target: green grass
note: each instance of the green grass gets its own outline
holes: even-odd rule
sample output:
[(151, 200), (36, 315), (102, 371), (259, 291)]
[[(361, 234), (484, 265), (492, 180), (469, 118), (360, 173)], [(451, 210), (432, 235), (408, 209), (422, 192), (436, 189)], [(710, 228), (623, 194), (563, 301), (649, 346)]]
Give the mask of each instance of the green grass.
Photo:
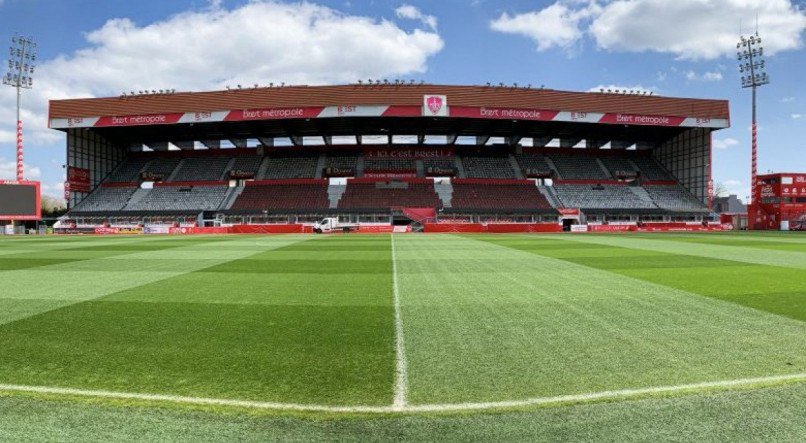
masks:
[[(400, 300), (409, 405), (497, 402), (607, 391), (806, 373), (806, 236), (770, 234), (553, 235), (397, 235), (273, 236), (0, 238), (0, 383), (283, 403), (341, 406), (391, 406), (395, 392), (396, 370), (395, 289)], [(221, 406), (202, 413), (177, 405), (32, 395), (0, 397), (0, 439), (25, 440), (63, 435), (66, 439), (354, 439), (434, 439), (448, 431), (457, 439), (576, 439), (601, 440), (702, 439), (803, 439), (803, 424), (782, 419), (806, 410), (806, 384), (798, 382), (737, 392), (694, 391), (661, 398), (459, 414), (356, 417), (314, 413), (288, 418), (284, 412), (249, 411)]]

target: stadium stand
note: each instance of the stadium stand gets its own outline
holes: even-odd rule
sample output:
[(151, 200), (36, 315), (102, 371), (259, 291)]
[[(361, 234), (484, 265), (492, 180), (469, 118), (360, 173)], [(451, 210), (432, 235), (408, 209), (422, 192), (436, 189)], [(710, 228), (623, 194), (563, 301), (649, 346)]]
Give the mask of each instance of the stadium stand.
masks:
[(671, 211), (703, 211), (707, 210), (703, 204), (697, 200), (681, 187), (676, 185), (647, 185), (643, 187), (658, 207)]
[(523, 180), (491, 180), (457, 179), (452, 182), (453, 193), (451, 203), (452, 209), (479, 210), (498, 210), (505, 211), (518, 210), (553, 211), (553, 207), (539, 191), (533, 181)]
[(340, 154), (328, 155), (326, 161), (326, 167), (345, 169), (352, 169), (356, 171), (359, 154)]
[(605, 180), (610, 178), (600, 166), (595, 157), (584, 155), (570, 155), (557, 153), (549, 156), (561, 178), (565, 180)]
[(277, 211), (326, 211), (329, 207), (327, 180), (309, 179), (307, 180), (293, 180), (259, 181), (248, 183), (230, 209), (233, 211), (244, 212)]
[(612, 156), (606, 156), (600, 158), (602, 162), (614, 178), (617, 178), (617, 174), (622, 173), (637, 173), (636, 168), (627, 158)]
[(317, 174), (318, 155), (307, 153), (292, 154), (288, 153), (286, 154), (274, 154), (267, 157), (262, 167), (265, 171), (264, 176), (257, 178), (264, 179), (282, 179), (305, 178), (315, 178)]
[(509, 154), (476, 154), (474, 155), (462, 155), (460, 158), (467, 178), (490, 178), (511, 179), (518, 178), (509, 159)]
[(168, 180), (173, 172), (179, 164), (180, 160), (179, 158), (158, 158), (148, 163), (148, 164), (142, 171), (143, 174), (149, 174), (161, 180)]
[(179, 165), (171, 180), (176, 182), (181, 181), (219, 181), (231, 159), (230, 157), (196, 157), (183, 159)]
[(415, 160), (410, 158), (394, 158), (372, 157), (366, 157), (364, 160), (364, 171), (415, 171), (416, 167)]
[(262, 162), (264, 158), (261, 156), (254, 155), (250, 156), (235, 157), (230, 168), (228, 168), (227, 172), (236, 171), (256, 176)]
[(105, 181), (108, 182), (138, 182), (140, 175), (140, 173), (143, 169), (151, 160), (147, 158), (139, 157), (137, 158), (128, 158), (109, 175)]
[(621, 185), (595, 185), (573, 184), (555, 184), (554, 189), (564, 207), (587, 209), (657, 209), (653, 203), (642, 198), (629, 186)]
[(125, 210), (136, 211), (192, 211), (215, 210), (219, 209), (229, 187), (225, 185), (209, 186), (156, 186), (137, 201), (131, 200)]
[(529, 170), (535, 172), (544, 172), (551, 173), (552, 169), (546, 160), (545, 156), (538, 154), (517, 154), (515, 157), (522, 171)]
[(426, 158), (422, 160), (425, 171), (429, 171), (429, 168), (450, 169), (455, 169), (456, 165), (455, 163), (456, 161), (455, 157), (435, 157), (431, 158)]
[(387, 210), (392, 207), (415, 207), (422, 208), (426, 207), (437, 208), (441, 206), (440, 200), (435, 191), (433, 181), (429, 180), (417, 181), (413, 180), (405, 181), (367, 181), (353, 179), (349, 180), (344, 193), (339, 201), (338, 208), (343, 209), (374, 209)]
[(73, 210), (77, 212), (88, 212), (119, 211), (123, 209), (133, 194), (138, 188), (134, 186), (129, 187), (100, 187), (87, 198), (74, 208)]
[(643, 179), (655, 181), (664, 181), (675, 180), (657, 161), (650, 157), (639, 155), (631, 158), (631, 160), (640, 170)]

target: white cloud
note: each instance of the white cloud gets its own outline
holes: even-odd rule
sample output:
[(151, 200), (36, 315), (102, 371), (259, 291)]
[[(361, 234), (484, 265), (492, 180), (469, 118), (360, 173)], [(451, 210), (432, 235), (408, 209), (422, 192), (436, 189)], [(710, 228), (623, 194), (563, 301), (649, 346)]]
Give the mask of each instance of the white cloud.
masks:
[[(0, 157), (0, 179), (12, 180), (16, 178), (16, 160), (7, 160), (6, 158)], [(39, 167), (33, 166), (27, 163), (24, 163), (24, 175), (26, 179), (33, 180), (38, 180), (41, 176), (41, 171)]]
[(523, 35), (536, 41), (539, 51), (556, 46), (569, 48), (587, 33), (593, 38), (599, 48), (614, 51), (639, 52), (649, 51), (674, 54), (678, 59), (714, 59), (735, 54), (737, 25), (741, 20), (748, 24), (753, 23), (757, 14), (759, 33), (763, 37), (766, 54), (801, 48), (801, 35), (806, 26), (806, 13), (788, 0), (560, 0), (545, 8), (512, 16), (504, 14), (492, 24), (493, 30)]
[(395, 9), (396, 17), (419, 21), (433, 30), (436, 30), (437, 26), (437, 20), (436, 16), (423, 14), (419, 9), (411, 5), (405, 4)]
[(726, 186), (731, 187), (741, 186), (742, 182), (738, 180), (728, 179), (730, 180), (726, 180), (722, 183)]
[(806, 118), (806, 115), (798, 113), (794, 113), (790, 115), (793, 120), (797, 120), (801, 119)]
[(581, 38), (583, 31), (580, 26), (583, 19), (590, 16), (594, 8), (588, 7), (580, 9), (574, 9), (561, 3), (557, 2), (542, 10), (513, 15), (505, 13), (490, 23), (491, 30), (500, 32), (525, 36), (532, 39), (537, 46), (537, 51), (544, 51), (556, 47), (568, 49)]
[(657, 88), (653, 86), (651, 87), (645, 87), (639, 84), (639, 85), (628, 86), (611, 84), (609, 85), (600, 85), (589, 89), (588, 92), (601, 92), (601, 90), (607, 91), (611, 91), (615, 94), (617, 90), (620, 93), (626, 93), (630, 91), (641, 94), (645, 93), (649, 94), (650, 92), (657, 93)]
[[(378, 78), (426, 72), (428, 59), (442, 49), (444, 43), (439, 34), (427, 29), (402, 30), (395, 22), (347, 14), (326, 7), (308, 3), (287, 4), (255, 0), (228, 11), (214, 1), (207, 9), (182, 13), (152, 24), (139, 25), (126, 18), (113, 19), (86, 35), (87, 47), (45, 62), (38, 68), (33, 90), (24, 92), (23, 100), (26, 135), (30, 140), (46, 143), (62, 140), (63, 134), (46, 129), (47, 101), (51, 99), (116, 95), (123, 91), (150, 89), (204, 90), (238, 84), (250, 85), (256, 83), (319, 84), (352, 82), (360, 78)], [(0, 88), (0, 141), (9, 141), (9, 133), (14, 134), (14, 97), (12, 88)]]
[(707, 81), (705, 82), (714, 81), (722, 81), (723, 77), (722, 73), (719, 71), (705, 72), (701, 74), (697, 74), (695, 71), (688, 70), (685, 75), (687, 80), (694, 81)]
[(726, 138), (722, 139), (714, 138), (712, 144), (713, 148), (721, 150), (725, 150), (731, 147), (731, 146), (735, 146), (739, 143), (737, 139), (731, 138)]
[(787, 96), (789, 97), (784, 97), (780, 99), (780, 102), (783, 103), (791, 103), (795, 101), (795, 97)]

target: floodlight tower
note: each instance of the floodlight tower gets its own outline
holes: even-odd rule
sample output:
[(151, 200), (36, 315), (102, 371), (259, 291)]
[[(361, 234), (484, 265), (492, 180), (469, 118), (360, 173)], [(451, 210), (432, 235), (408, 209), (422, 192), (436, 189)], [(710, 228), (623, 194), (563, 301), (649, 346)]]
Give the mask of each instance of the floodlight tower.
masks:
[(737, 44), (737, 57), (739, 65), (739, 70), (741, 74), (742, 88), (752, 88), (752, 124), (751, 128), (752, 134), (751, 173), (751, 196), (756, 185), (757, 175), (757, 120), (756, 89), (769, 83), (769, 77), (765, 71), (765, 64), (762, 41), (757, 32), (747, 38), (741, 35), (740, 40)]
[(17, 35), (12, 37), (12, 44), (10, 47), (10, 56), (8, 62), (8, 70), (6, 74), (3, 78), (3, 84), (16, 88), (17, 144), (16, 156), (17, 180), (21, 182), (24, 178), (23, 161), (23, 152), (22, 121), (20, 116), (21, 94), (21, 89), (31, 89), (33, 85), (33, 77), (36, 59), (37, 44), (29, 37), (24, 37)]

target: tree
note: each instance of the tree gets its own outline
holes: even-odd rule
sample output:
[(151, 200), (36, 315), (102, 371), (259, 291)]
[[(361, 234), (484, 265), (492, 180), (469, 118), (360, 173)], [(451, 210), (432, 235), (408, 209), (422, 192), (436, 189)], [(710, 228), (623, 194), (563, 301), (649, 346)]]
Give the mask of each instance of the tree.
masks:
[(62, 215), (67, 211), (66, 203), (63, 199), (46, 194), (41, 196), (41, 205), (42, 213), (43, 217), (57, 217)]
[(715, 182), (713, 190), (713, 193), (714, 197), (726, 197), (730, 194), (727, 187), (724, 183), (720, 182)]

